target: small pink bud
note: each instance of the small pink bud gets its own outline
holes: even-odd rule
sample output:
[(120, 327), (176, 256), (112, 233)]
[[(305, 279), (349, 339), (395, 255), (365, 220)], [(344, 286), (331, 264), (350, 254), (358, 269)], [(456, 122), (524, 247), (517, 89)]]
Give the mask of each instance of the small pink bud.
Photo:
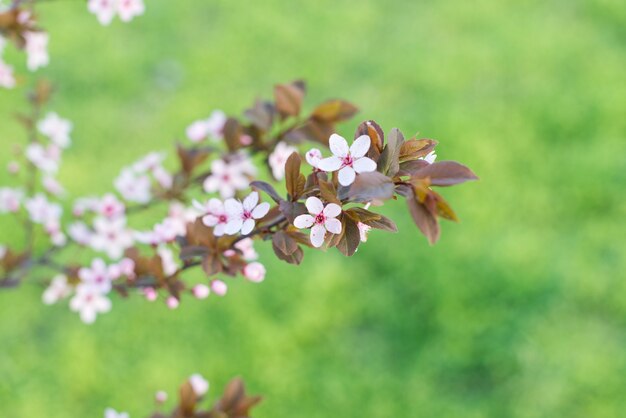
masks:
[(150, 287), (147, 287), (143, 289), (144, 295), (148, 301), (155, 301), (157, 298), (158, 294), (156, 290), (154, 288)]
[(253, 139), (250, 135), (244, 134), (245, 135), (241, 135), (240, 140), (241, 144), (245, 146), (251, 145), (253, 141)]
[(198, 299), (204, 299), (208, 297), (210, 293), (210, 288), (207, 286), (203, 284), (198, 284), (192, 288), (192, 294)]
[(215, 294), (219, 296), (223, 296), (226, 295), (228, 289), (227, 284), (220, 280), (213, 280), (210, 284), (211, 289)]
[(18, 162), (13, 161), (8, 164), (7, 169), (8, 173), (13, 175), (18, 174), (20, 170), (20, 166)]
[(258, 283), (263, 281), (265, 277), (266, 271), (265, 267), (259, 262), (253, 262), (248, 264), (244, 267), (243, 272), (244, 276), (249, 280), (253, 282)]
[(158, 404), (162, 404), (166, 402), (168, 397), (167, 393), (166, 392), (161, 390), (162, 391), (157, 391), (155, 395), (155, 400)]
[(229, 250), (224, 251), (223, 255), (226, 257), (231, 257), (236, 255), (237, 254), (235, 250), (231, 249), (227, 249)]
[(169, 296), (166, 301), (166, 303), (169, 309), (174, 309), (178, 308), (179, 304), (179, 300), (175, 297), (173, 296)]

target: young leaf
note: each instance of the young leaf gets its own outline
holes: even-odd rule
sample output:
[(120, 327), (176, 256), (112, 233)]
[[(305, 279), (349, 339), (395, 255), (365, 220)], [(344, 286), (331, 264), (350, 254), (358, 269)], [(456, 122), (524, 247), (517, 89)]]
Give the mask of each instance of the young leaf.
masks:
[(386, 217), (380, 215), (380, 218), (371, 220), (363, 221), (363, 223), (373, 228), (390, 232), (396, 233), (398, 230), (396, 225), (393, 221)]
[(280, 84), (275, 86), (274, 91), (275, 100), (277, 109), (283, 118), (290, 116), (296, 116), (300, 114), (301, 108), (305, 93), (305, 86), (300, 82), (296, 82), (289, 84)]
[(250, 183), (251, 187), (262, 191), (269, 195), (276, 203), (279, 203), (282, 199), (278, 194), (274, 188), (273, 186), (268, 183), (261, 181), (254, 181)]
[(393, 128), (388, 138), (388, 142), (383, 151), (378, 162), (378, 171), (391, 177), (395, 176), (399, 170), (399, 159), (401, 147), (404, 142), (404, 138), (401, 132), (397, 128)]
[(337, 192), (332, 182), (325, 181), (323, 180), (319, 180), (319, 185), (320, 193), (322, 200), (331, 203), (335, 203), (341, 205), (341, 201), (337, 198)]
[(430, 244), (432, 245), (437, 242), (440, 236), (440, 227), (436, 216), (431, 213), (424, 204), (420, 203), (415, 197), (407, 197), (407, 204), (411, 215), (415, 223), (421, 231), (427, 238)]
[(297, 242), (290, 236), (285, 232), (279, 231), (272, 235), (272, 241), (273, 245), (285, 255), (290, 255), (294, 253), (298, 248)]
[(273, 104), (270, 102), (262, 100), (256, 100), (254, 106), (244, 112), (245, 117), (251, 122), (254, 126), (263, 131), (269, 131), (272, 126), (274, 117), (276, 110)]
[(350, 119), (358, 112), (358, 108), (352, 104), (346, 101), (337, 99), (339, 100), (331, 100), (323, 103), (312, 111), (312, 118), (322, 121), (334, 123)]
[(300, 196), (303, 193), (306, 181), (305, 177), (300, 172), (301, 162), (301, 158), (297, 152), (293, 152), (285, 164), (285, 175), (287, 192), (291, 201), (297, 201)]
[(390, 178), (376, 171), (375, 172), (363, 173), (357, 175), (353, 184), (347, 188), (341, 188), (339, 191), (339, 198), (342, 200), (348, 199), (354, 202), (368, 202), (374, 200), (386, 200), (392, 198), (394, 193), (394, 184)]
[(399, 157), (400, 162), (403, 162), (417, 159), (425, 156), (429, 154), (435, 148), (438, 143), (437, 141), (429, 139), (410, 139), (402, 144)]
[(434, 186), (450, 186), (478, 179), (478, 177), (466, 166), (454, 161), (444, 161), (431, 164), (415, 172), (412, 177), (416, 179), (430, 178), (430, 184)]
[(377, 162), (384, 148), (384, 133), (382, 129), (376, 122), (372, 120), (368, 120), (361, 123), (358, 127), (355, 133), (354, 139), (355, 139), (362, 135), (368, 135), (371, 140), (371, 146), (368, 152), (367, 156)]
[(352, 219), (357, 222), (361, 222), (365, 223), (368, 221), (377, 220), (381, 218), (381, 215), (375, 213), (360, 207), (356, 207), (350, 208), (343, 212)]
[(341, 252), (346, 256), (352, 256), (356, 251), (360, 243), (360, 232), (357, 223), (349, 217), (343, 217), (343, 233), (340, 240), (336, 245), (337, 249)]
[(235, 151), (241, 147), (241, 137), (243, 129), (238, 120), (232, 118), (228, 118), (225, 124), (223, 129), (224, 139), (228, 148), (231, 152)]

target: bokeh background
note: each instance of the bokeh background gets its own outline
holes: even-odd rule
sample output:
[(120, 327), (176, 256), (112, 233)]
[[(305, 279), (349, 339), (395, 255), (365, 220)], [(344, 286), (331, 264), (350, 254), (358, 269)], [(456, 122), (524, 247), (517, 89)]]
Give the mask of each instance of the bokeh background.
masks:
[[(210, 379), (214, 398), (231, 376), (243, 375), (252, 391), (267, 396), (255, 417), (613, 417), (626, 416), (626, 128), (626, 9), (620, 0), (441, 1), (437, 2), (320, 0), (315, 2), (196, 0), (147, 0), (147, 14), (131, 23), (101, 27), (80, 1), (56, 1), (40, 6), (41, 21), (51, 34), (51, 65), (40, 73), (57, 83), (58, 91), (51, 108), (75, 122), (74, 145), (65, 156), (61, 179), (75, 196), (108, 192), (120, 168), (152, 149), (171, 150), (173, 138), (181, 138), (188, 123), (218, 108), (237, 115), (257, 96), (270, 96), (272, 84), (302, 77), (309, 81), (309, 105), (329, 97), (342, 97), (361, 105), (359, 119), (340, 128), (350, 136), (359, 120), (374, 118), (388, 131), (393, 126), (440, 140), (439, 157), (466, 162), (482, 181), (443, 191), (461, 218), (461, 224), (444, 224), (442, 242), (431, 248), (418, 232), (401, 202), (389, 204), (383, 212), (398, 222), (398, 235), (375, 232), (354, 257), (308, 251), (300, 269), (276, 261), (267, 245), (257, 245), (269, 272), (263, 285), (234, 281), (226, 299), (186, 300), (176, 312), (138, 298), (113, 300), (114, 310), (87, 327), (63, 304), (45, 308), (40, 302), (41, 289), (34, 285), (0, 293), (0, 415), (4, 417), (98, 417), (108, 405), (140, 417), (151, 410), (154, 391), (165, 388), (172, 398), (179, 383), (196, 371)], [(11, 113), (24, 108), (23, 89), (0, 93), (0, 163), (9, 162), (11, 144), (25, 140)], [(9, 219), (1, 219), (0, 242), (15, 242), (20, 236)], [(0, 174), (0, 185), (11, 184), (7, 174)]]

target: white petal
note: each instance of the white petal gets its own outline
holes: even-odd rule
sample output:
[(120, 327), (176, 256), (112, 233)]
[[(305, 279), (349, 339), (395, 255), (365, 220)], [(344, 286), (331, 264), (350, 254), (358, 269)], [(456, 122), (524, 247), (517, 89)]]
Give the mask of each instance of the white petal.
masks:
[(105, 313), (110, 311), (111, 309), (111, 300), (106, 297), (100, 297), (99, 299), (94, 302), (94, 304), (98, 312)]
[(213, 232), (214, 236), (223, 236), (225, 232), (225, 224), (221, 223), (222, 224), (217, 224), (214, 228)]
[(339, 171), (338, 178), (340, 184), (344, 186), (348, 186), (352, 184), (354, 182), (356, 175), (355, 170), (351, 167), (346, 166)]
[(294, 219), (294, 226), (295, 226), (300, 229), (308, 228), (312, 226), (313, 225), (315, 220), (313, 216), (307, 214), (301, 215), (300, 215)]
[(347, 142), (344, 138), (337, 134), (332, 134), (329, 140), (329, 146), (331, 151), (334, 155), (340, 157), (344, 157), (348, 155), (349, 150)]
[(243, 207), (242, 203), (235, 199), (231, 198), (227, 199), (224, 203), (225, 210), (228, 215), (235, 218), (240, 218), (243, 214)]
[(243, 208), (247, 211), (251, 211), (256, 207), (259, 200), (259, 197), (258, 192), (252, 192), (244, 199), (243, 204)]
[(320, 170), (327, 172), (331, 172), (336, 171), (340, 169), (342, 164), (342, 160), (336, 156), (332, 156), (321, 160), (318, 162), (317, 167)]
[(252, 211), (252, 217), (255, 219), (260, 219), (264, 217), (269, 212), (270, 208), (270, 204), (266, 202), (264, 202), (260, 204)]
[(241, 228), (241, 234), (244, 235), (248, 235), (254, 229), (255, 225), (255, 221), (252, 219), (247, 219), (247, 220), (243, 222), (243, 224)]
[(375, 171), (377, 167), (376, 163), (371, 159), (367, 157), (363, 157), (354, 161), (353, 166), (354, 170), (358, 173), (371, 172)]
[(233, 235), (237, 233), (241, 230), (243, 224), (243, 220), (240, 218), (236, 219), (235, 219), (228, 222), (225, 227), (224, 232), (229, 235)]
[(358, 158), (362, 157), (369, 151), (371, 143), (370, 137), (366, 135), (362, 135), (355, 140), (350, 148), (350, 152), (353, 158)]
[(305, 204), (310, 214), (314, 215), (318, 215), (318, 214), (323, 212), (324, 208), (322, 201), (318, 198), (314, 196), (310, 196), (306, 201)]
[(90, 306), (85, 306), (80, 310), (80, 314), (79, 314), (82, 321), (87, 324), (91, 324), (95, 322), (96, 316), (96, 312), (94, 308)]
[(326, 230), (323, 226), (319, 225), (315, 225), (311, 230), (310, 239), (313, 246), (317, 248), (321, 247), (323, 245), (325, 236)]
[(213, 215), (207, 215), (202, 218), (203, 224), (209, 227), (213, 227), (214, 226), (218, 223), (219, 219), (219, 218)]
[(342, 211), (341, 207), (338, 205), (333, 203), (329, 203), (324, 209), (324, 214), (326, 217), (333, 218), (337, 217)]
[(337, 234), (341, 233), (342, 227), (341, 221), (335, 218), (330, 218), (326, 220), (324, 225), (328, 232), (335, 234)]

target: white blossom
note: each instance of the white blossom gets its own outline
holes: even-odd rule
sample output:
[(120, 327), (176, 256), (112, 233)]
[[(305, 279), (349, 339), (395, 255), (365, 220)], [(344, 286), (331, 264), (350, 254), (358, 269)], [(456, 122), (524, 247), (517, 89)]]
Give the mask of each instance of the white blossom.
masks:
[(94, 227), (95, 231), (92, 237), (90, 244), (91, 248), (97, 251), (106, 253), (110, 259), (119, 259), (123, 254), (125, 250), (133, 245), (133, 234), (126, 228), (126, 219), (123, 217), (114, 219), (98, 218), (94, 221)]
[(51, 305), (69, 296), (72, 291), (72, 287), (68, 283), (67, 276), (61, 274), (54, 277), (50, 284), (43, 293), (42, 298), (43, 303), (47, 305)]
[(99, 313), (105, 313), (110, 311), (111, 307), (111, 301), (96, 288), (86, 284), (81, 284), (76, 287), (76, 293), (70, 302), (70, 309), (75, 312), (78, 312), (82, 321), (87, 324), (93, 323)]
[(369, 136), (363, 135), (356, 139), (350, 148), (349, 148), (346, 140), (337, 134), (332, 134), (329, 140), (329, 145), (333, 156), (325, 158), (318, 162), (318, 169), (328, 172), (339, 171), (338, 176), (339, 183), (344, 186), (349, 186), (354, 182), (357, 173), (371, 172), (376, 170), (376, 164), (372, 159), (365, 157), (371, 145), (371, 140)]
[(270, 166), (272, 170), (273, 177), (277, 180), (282, 180), (285, 175), (285, 165), (289, 157), (295, 152), (297, 152), (296, 148), (293, 147), (283, 142), (279, 142), (272, 153), (269, 157), (268, 161)]
[(213, 161), (211, 165), (211, 174), (204, 180), (204, 190), (210, 193), (215, 192), (219, 192), (222, 198), (228, 198), (233, 197), (238, 190), (243, 190), (248, 188), (250, 182), (249, 177), (256, 175), (256, 169), (248, 157), (238, 154), (227, 161), (220, 159)]
[(71, 143), (70, 134), (72, 130), (73, 126), (69, 120), (61, 118), (57, 113), (51, 112), (46, 115), (46, 117), (37, 123), (37, 127), (40, 133), (47, 137), (58, 146), (62, 148), (67, 148)]
[(25, 32), (24, 37), (26, 42), (25, 49), (27, 56), (27, 66), (30, 71), (34, 71), (41, 67), (47, 66), (49, 62), (49, 57), (47, 49), (49, 39), (49, 35), (45, 32)]
[(333, 234), (337, 234), (341, 233), (342, 225), (340, 221), (336, 218), (341, 214), (342, 210), (340, 206), (331, 202), (325, 206), (319, 198), (312, 196), (307, 199), (305, 203), (309, 214), (300, 215), (294, 219), (294, 225), (298, 228), (302, 229), (307, 228), (311, 228), (310, 239), (313, 246), (318, 248), (323, 245), (327, 231)]
[(193, 390), (197, 397), (202, 397), (208, 392), (209, 388), (209, 382), (205, 379), (199, 374), (194, 374), (188, 378)]
[(257, 220), (262, 218), (269, 212), (270, 206), (268, 202), (259, 203), (259, 196), (258, 192), (252, 192), (245, 198), (243, 202), (235, 199), (228, 199), (224, 202), (224, 206), (229, 219), (224, 231), (231, 236), (239, 232), (243, 235), (249, 234), (254, 228)]
[(10, 212), (14, 213), (18, 211), (24, 196), (24, 192), (20, 189), (8, 188), (4, 188), (0, 188), (0, 214)]

